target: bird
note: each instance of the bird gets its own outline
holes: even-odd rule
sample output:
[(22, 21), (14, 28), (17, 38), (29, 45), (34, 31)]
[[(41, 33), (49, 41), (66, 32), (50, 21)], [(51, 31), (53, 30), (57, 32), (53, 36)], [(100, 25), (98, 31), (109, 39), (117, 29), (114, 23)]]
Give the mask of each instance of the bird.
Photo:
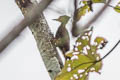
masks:
[(63, 54), (65, 58), (65, 54), (68, 50), (69, 52), (70, 46), (69, 42), (70, 44), (70, 39), (69, 34), (66, 28), (66, 24), (67, 24), (70, 18), (69, 16), (64, 15), (62, 16), (61, 16), (57, 19), (52, 19), (55, 20), (61, 23), (56, 33), (55, 38), (55, 42), (56, 46), (60, 48), (60, 49), (63, 53)]

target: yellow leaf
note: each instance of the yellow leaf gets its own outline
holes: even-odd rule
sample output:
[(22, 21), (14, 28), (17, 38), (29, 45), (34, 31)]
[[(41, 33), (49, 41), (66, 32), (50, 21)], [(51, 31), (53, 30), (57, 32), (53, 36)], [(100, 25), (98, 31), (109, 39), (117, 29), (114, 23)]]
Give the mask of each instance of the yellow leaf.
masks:
[(120, 13), (120, 1), (114, 8), (115, 11), (119, 13)]
[(77, 9), (77, 21), (80, 20), (81, 17), (85, 15), (88, 10), (89, 13), (90, 9), (88, 5), (85, 5)]
[(93, 3), (105, 3), (107, 1), (105, 0), (92, 0)]
[[(95, 72), (99, 73), (99, 71), (102, 67), (102, 62), (98, 60), (100, 60), (100, 56), (97, 52), (98, 49), (97, 48), (98, 45), (94, 45), (93, 43), (93, 45), (90, 43), (92, 34), (92, 29), (93, 31), (92, 27), (90, 30), (86, 31), (79, 37), (78, 38), (76, 41), (76, 44), (72, 52), (70, 52), (66, 54), (67, 60), (65, 62), (64, 68), (62, 70), (56, 77), (55, 80), (88, 80), (89, 73), (91, 72)], [(101, 41), (102, 43), (105, 39), (101, 37), (97, 37), (94, 41), (95, 43), (100, 44), (101, 44)], [(86, 49), (86, 52), (83, 51)], [(98, 61), (100, 62), (97, 62)]]

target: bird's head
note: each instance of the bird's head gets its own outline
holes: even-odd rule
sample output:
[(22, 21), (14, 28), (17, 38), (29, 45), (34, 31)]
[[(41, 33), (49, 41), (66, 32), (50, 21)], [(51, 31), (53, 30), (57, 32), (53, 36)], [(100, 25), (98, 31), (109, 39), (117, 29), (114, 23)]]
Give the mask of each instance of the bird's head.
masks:
[(70, 17), (65, 15), (61, 16), (57, 19), (52, 19), (60, 22), (63, 24), (67, 24), (68, 20), (69, 22)]

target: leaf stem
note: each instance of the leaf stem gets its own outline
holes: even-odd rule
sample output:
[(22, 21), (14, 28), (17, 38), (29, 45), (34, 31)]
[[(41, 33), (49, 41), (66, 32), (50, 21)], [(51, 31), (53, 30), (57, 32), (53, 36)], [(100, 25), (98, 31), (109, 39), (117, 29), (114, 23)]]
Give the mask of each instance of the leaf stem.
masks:
[[(116, 8), (116, 7), (109, 4), (108, 7), (112, 7), (111, 8), (120, 10), (120, 8)], [(104, 4), (106, 4), (105, 2)]]
[(99, 59), (101, 60), (96, 61), (86, 62), (79, 65), (74, 68), (75, 69), (85, 64), (87, 64), (94, 63), (89, 66), (90, 67), (103, 60), (109, 55), (110, 55), (111, 52), (117, 47), (120, 42), (120, 39), (116, 44), (106, 55), (101, 58)]
[(109, 54), (110, 55), (111, 52), (117, 47), (120, 42), (120, 39), (111, 50), (104, 56), (99, 60), (96, 62), (99, 62), (106, 58)]

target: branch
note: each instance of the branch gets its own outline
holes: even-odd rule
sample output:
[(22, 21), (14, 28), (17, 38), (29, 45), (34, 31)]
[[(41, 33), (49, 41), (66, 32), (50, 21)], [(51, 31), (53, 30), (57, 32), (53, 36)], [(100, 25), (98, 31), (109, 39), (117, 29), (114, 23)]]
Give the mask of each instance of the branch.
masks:
[[(19, 34), (27, 26), (29, 25), (29, 27), (32, 32), (36, 40), (37, 46), (43, 59), (43, 61), (45, 65), (48, 72), (51, 78), (51, 80), (54, 80), (55, 77), (61, 71), (60, 67), (62, 67), (63, 65), (60, 56), (58, 54), (55, 46), (51, 43), (51, 40), (53, 39), (53, 36), (52, 33), (51, 33), (48, 25), (42, 12), (50, 3), (52, 0), (42, 0), (40, 4), (34, 3), (32, 5), (25, 4), (25, 5), (23, 4), (24, 2), (22, 3), (22, 1), (24, 1), (24, 0), (16, 0), (16, 2), (20, 8), (25, 18), (25, 19), (22, 20), (17, 26), (14, 27), (14, 29), (2, 41), (0, 41), (0, 52), (2, 52)], [(28, 0), (25, 0), (25, 1), (28, 1)], [(22, 4), (19, 3), (21, 2)], [(21, 5), (23, 4), (24, 6)], [(28, 7), (25, 6), (27, 5)], [(32, 10), (31, 9), (32, 8)], [(37, 6), (36, 6), (37, 5)]]
[(120, 39), (113, 48), (103, 57), (99, 60), (99, 62), (106, 58), (109, 54), (110, 55), (111, 52), (117, 47), (120, 42)]
[(33, 6), (33, 7), (29, 12), (27, 16), (26, 14), (26, 17), (16, 26), (14, 26), (13, 30), (10, 30), (12, 31), (8, 33), (0, 42), (0, 53), (15, 39), (20, 33), (22, 31), (29, 25), (33, 23), (40, 15), (40, 13), (53, 1), (51, 0), (42, 0), (39, 4), (38, 6)]
[(93, 63), (88, 67), (91, 67), (98, 63), (99, 62), (103, 60), (109, 55), (110, 55), (111, 52), (117, 47), (120, 42), (120, 39), (111, 50), (104, 56), (97, 61), (98, 60), (94, 61), (86, 62), (79, 65), (74, 68), (75, 69), (83, 65)]
[(108, 5), (108, 7), (112, 7), (111, 8), (120, 10), (120, 8), (114, 7), (116, 6)]
[[(42, 12), (40, 16), (37, 20), (36, 18), (36, 21), (32, 23), (29, 27), (34, 36), (35, 40), (36, 40), (37, 46), (42, 57), (44, 63), (49, 74), (51, 78), (51, 80), (54, 80), (55, 76), (62, 70), (59, 68), (63, 67), (63, 64), (61, 59), (57, 52), (56, 47), (55, 45), (50, 42), (53, 40), (53, 36), (48, 25), (46, 20)], [(29, 5), (30, 4), (32, 3), (25, 2), (20, 4), (20, 1), (23, 1), (21, 0), (16, 0), (17, 5), (18, 5), (22, 12), (24, 16), (25, 17), (26, 17), (28, 12), (29, 12), (30, 7)], [(31, 4), (33, 5), (38, 5), (38, 4), (36, 1)], [(28, 5), (29, 6), (25, 7), (21, 4), (26, 4), (24, 3), (28, 4)]]
[(72, 26), (72, 31), (71, 29), (72, 35), (76, 37), (78, 35), (74, 34), (76, 33), (76, 29), (77, 25), (76, 27), (77, 19), (76, 21), (77, 15), (77, 0), (74, 0), (74, 13)]
[(76, 28), (76, 29), (75, 35), (79, 36), (78, 35), (83, 33), (85, 29), (89, 28), (91, 24), (97, 21), (98, 19), (103, 13), (107, 8), (107, 7), (111, 1), (112, 0), (109, 0), (98, 13), (85, 25), (82, 29), (77, 27)]

